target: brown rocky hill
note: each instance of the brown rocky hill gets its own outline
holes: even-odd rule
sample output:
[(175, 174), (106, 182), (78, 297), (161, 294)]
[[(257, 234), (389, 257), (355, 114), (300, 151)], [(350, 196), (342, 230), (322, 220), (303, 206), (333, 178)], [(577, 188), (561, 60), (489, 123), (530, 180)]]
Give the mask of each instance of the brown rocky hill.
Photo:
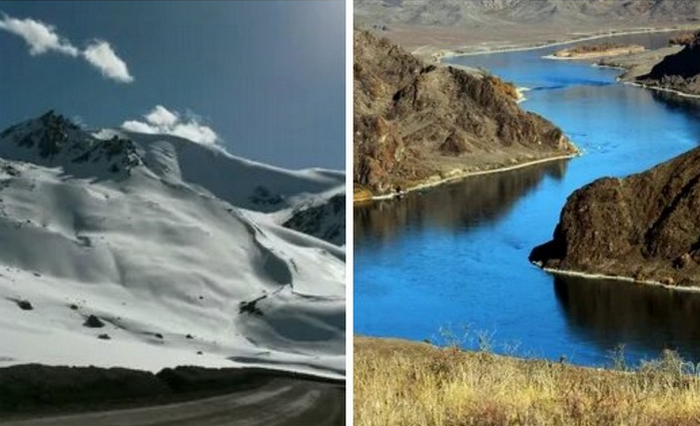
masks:
[(392, 191), (397, 187), (408, 188), (474, 172), (505, 167), (545, 159), (575, 154), (576, 149), (557, 127), (538, 115), (523, 111), (517, 104), (517, 92), (512, 85), (492, 76), (448, 66), (426, 64), (386, 39), (379, 38), (366, 31), (354, 31), (354, 183), (376, 194)]
[(700, 94), (700, 31), (694, 35), (692, 41), (688, 42), (680, 52), (666, 56), (663, 60), (653, 67), (649, 74), (637, 78), (637, 82), (650, 86), (673, 90), (696, 95)]
[(653, 281), (671, 285), (700, 287), (700, 147), (642, 173), (621, 179), (602, 178), (574, 192), (567, 201), (551, 241), (534, 249), (529, 259), (541, 266), (555, 270), (571, 271), (631, 278), (640, 281)]

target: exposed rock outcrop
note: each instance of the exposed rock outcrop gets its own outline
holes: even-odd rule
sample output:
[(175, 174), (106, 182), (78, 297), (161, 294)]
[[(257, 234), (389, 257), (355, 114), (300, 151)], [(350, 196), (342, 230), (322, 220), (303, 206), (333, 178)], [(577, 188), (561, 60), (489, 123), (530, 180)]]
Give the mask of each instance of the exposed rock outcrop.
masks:
[(340, 245), (345, 245), (345, 192), (341, 192), (319, 202), (314, 202), (300, 206), (294, 210), (290, 218), (283, 223), (283, 226), (311, 235), (315, 236), (333, 244)]
[(559, 270), (624, 277), (640, 281), (653, 281), (668, 285), (689, 286), (700, 286), (700, 221), (697, 216), (700, 211), (700, 148), (696, 148), (678, 157), (644, 172), (621, 179), (602, 178), (574, 192), (567, 201), (551, 241), (534, 249), (530, 256), (530, 260), (544, 267)]
[(700, 32), (697, 32), (692, 41), (688, 42), (680, 52), (665, 57), (661, 62), (654, 66), (649, 73), (638, 78), (636, 82), (649, 86), (672, 90), (694, 95), (700, 95)]
[(577, 150), (557, 127), (538, 115), (524, 111), (517, 105), (517, 93), (514, 86), (495, 77), (454, 67), (426, 64), (393, 43), (365, 31), (357, 30), (354, 37), (354, 184), (378, 194), (475, 172), (506, 167), (538, 160), (575, 154)]

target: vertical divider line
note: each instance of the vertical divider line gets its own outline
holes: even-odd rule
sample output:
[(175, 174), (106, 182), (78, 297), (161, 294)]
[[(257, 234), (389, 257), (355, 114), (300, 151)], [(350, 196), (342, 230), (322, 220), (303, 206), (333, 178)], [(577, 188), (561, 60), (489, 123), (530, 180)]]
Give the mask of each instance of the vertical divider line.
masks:
[(346, 425), (353, 425), (353, 316), (353, 269), (354, 265), (353, 216), (353, 62), (353, 27), (354, 23), (353, 14), (353, 0), (346, 0), (346, 14), (346, 33), (345, 44), (346, 62), (345, 66), (346, 74), (346, 126), (345, 130), (346, 138), (346, 275), (345, 279), (346, 285), (346, 420)]

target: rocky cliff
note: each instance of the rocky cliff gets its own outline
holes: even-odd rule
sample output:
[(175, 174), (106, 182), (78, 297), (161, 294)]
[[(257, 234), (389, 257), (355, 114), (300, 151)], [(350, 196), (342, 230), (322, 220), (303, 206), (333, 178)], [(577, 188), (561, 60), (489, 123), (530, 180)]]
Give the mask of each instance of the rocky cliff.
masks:
[(567, 201), (551, 241), (534, 249), (529, 259), (544, 268), (625, 277), (640, 281), (654, 281), (670, 285), (689, 286), (700, 286), (700, 222), (697, 217), (700, 210), (700, 148), (697, 148), (645, 172), (622, 179), (602, 178), (574, 192)]
[(517, 93), (514, 86), (495, 77), (479, 72), (425, 63), (386, 39), (379, 38), (366, 31), (354, 31), (354, 183), (377, 194), (393, 191), (398, 187), (405, 188), (480, 171), (501, 168), (544, 159), (575, 154), (576, 149), (557, 127), (536, 114), (523, 111), (517, 104)]
[(700, 95), (700, 31), (694, 35), (692, 41), (688, 42), (680, 52), (666, 56), (663, 60), (653, 67), (651, 71), (647, 74), (637, 78), (637, 82), (649, 86), (679, 91), (687, 94)]

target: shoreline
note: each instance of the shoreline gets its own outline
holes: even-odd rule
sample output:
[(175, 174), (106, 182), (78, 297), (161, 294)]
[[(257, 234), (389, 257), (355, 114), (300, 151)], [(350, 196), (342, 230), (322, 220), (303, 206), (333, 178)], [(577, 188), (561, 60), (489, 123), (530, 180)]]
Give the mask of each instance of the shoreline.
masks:
[(663, 92), (672, 93), (682, 97), (696, 99), (700, 99), (700, 95), (698, 95), (682, 92), (677, 90), (660, 87), (647, 85), (641, 83), (637, 83), (632, 81), (622, 81), (623, 84), (641, 88), (645, 89), (658, 91)]
[[(404, 190), (404, 195), (413, 192), (424, 189), (431, 188), (455, 181), (477, 176), (500, 173), (551, 162), (567, 160), (583, 155), (579, 152), (574, 154), (556, 156), (504, 167), (500, 167), (487, 170), (461, 173), (457, 175), (448, 177), (435, 181), (422, 183)], [(374, 195), (369, 199), (354, 200), (353, 204), (369, 202), (399, 198), (399, 194), (393, 193), (388, 194)]]
[(436, 62), (441, 62), (445, 59), (456, 57), (472, 56), (502, 53), (508, 53), (543, 49), (551, 47), (562, 46), (579, 42), (629, 35), (646, 34), (687, 31), (696, 30), (700, 29), (700, 25), (691, 25), (685, 28), (676, 28), (668, 27), (654, 28), (654, 27), (623, 30), (616, 32), (616, 30), (610, 30), (606, 33), (590, 33), (582, 34), (582, 37), (572, 39), (532, 45), (525, 45), (488, 49), (479, 51), (463, 52), (459, 52), (449, 49), (442, 49), (431, 55)]
[(608, 280), (621, 281), (636, 284), (645, 285), (664, 288), (668, 290), (673, 290), (694, 293), (700, 293), (700, 287), (684, 287), (673, 285), (665, 284), (658, 281), (650, 280), (639, 280), (631, 277), (619, 275), (613, 275), (589, 273), (579, 271), (558, 269), (546, 267), (542, 267), (535, 262), (531, 263), (543, 271), (551, 274), (576, 277), (595, 280)]
[(581, 56), (577, 57), (560, 57), (553, 55), (555, 54), (541, 56), (542, 59), (560, 61), (568, 61), (589, 62), (593, 62), (593, 65), (595, 65), (595, 61), (600, 60), (606, 59), (613, 58), (617, 56), (624, 56), (630, 53), (622, 53), (620, 54), (612, 54), (593, 56), (585, 57)]
[[(637, 45), (630, 45), (628, 46), (620, 47), (608, 49), (608, 50), (578, 53), (573, 53), (568, 56), (557, 56), (557, 53), (569, 51), (571, 49), (565, 49), (557, 51), (551, 54), (542, 56), (543, 59), (556, 60), (580, 61), (584, 62), (600, 60), (612, 58), (620, 56), (637, 55), (645, 53), (649, 51), (643, 46)], [(632, 51), (632, 48), (637, 48), (637, 51)]]

